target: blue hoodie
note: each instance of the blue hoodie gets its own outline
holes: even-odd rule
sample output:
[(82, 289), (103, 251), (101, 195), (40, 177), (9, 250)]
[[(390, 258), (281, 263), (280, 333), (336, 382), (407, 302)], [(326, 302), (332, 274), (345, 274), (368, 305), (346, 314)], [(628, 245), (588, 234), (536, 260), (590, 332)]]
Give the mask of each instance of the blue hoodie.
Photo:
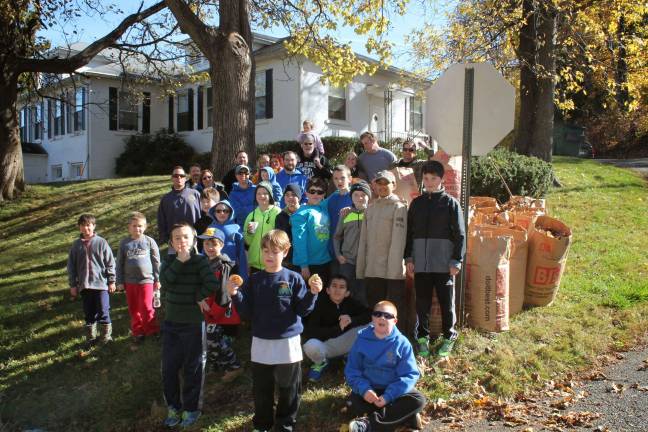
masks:
[(248, 265), (243, 236), (240, 226), (235, 221), (235, 212), (228, 200), (223, 200), (218, 202), (230, 208), (231, 212), (228, 219), (224, 224), (220, 224), (217, 219), (215, 213), (216, 205), (209, 210), (209, 215), (213, 221), (209, 226), (220, 229), (225, 235), (225, 243), (221, 253), (222, 254), (232, 258), (238, 266), (238, 273), (245, 281), (248, 277)]
[(235, 216), (235, 220), (237, 224), (242, 227), (247, 215), (256, 207), (255, 194), (256, 187), (249, 179), (248, 182), (249, 187), (246, 189), (241, 189), (238, 182), (234, 183), (229, 198), (230, 203), (236, 214)]
[(292, 228), (293, 248), (293, 264), (300, 267), (305, 267), (309, 265), (314, 265), (325, 264), (331, 261), (331, 256), (328, 250), (328, 244), (330, 236), (330, 221), (325, 200), (318, 205), (305, 205), (300, 207), (290, 218), (290, 223)]
[[(305, 193), (305, 189), (308, 179), (299, 169), (295, 168), (292, 174), (287, 173), (284, 168), (278, 173), (276, 175), (276, 179), (280, 186), (282, 191), (285, 190), (286, 185), (290, 183), (298, 184), (301, 189), (303, 194), (300, 203), (304, 204), (308, 201)], [(285, 203), (282, 198), (280, 205), (282, 209), (285, 207)]]
[(350, 351), (345, 369), (345, 376), (348, 384), (356, 394), (362, 396), (370, 389), (384, 389), (383, 397), (387, 403), (391, 403), (399, 397), (413, 389), (420, 376), (410, 342), (395, 326), (390, 335), (383, 339), (377, 338), (374, 333), (374, 326), (370, 325), (358, 332), (358, 336)]
[[(272, 193), (274, 200), (277, 205), (281, 201), (283, 194), (283, 189), (281, 185), (277, 182), (276, 175), (274, 171), (271, 167), (265, 167), (261, 169), (267, 172), (269, 177), (268, 182), (272, 184)], [(260, 179), (261, 182), (261, 176)]]

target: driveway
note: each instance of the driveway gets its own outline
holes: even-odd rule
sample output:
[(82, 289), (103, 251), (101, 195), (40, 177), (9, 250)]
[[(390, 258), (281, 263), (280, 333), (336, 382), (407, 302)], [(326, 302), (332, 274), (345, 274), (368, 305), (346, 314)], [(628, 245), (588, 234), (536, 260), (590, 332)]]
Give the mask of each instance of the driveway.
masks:
[(611, 164), (618, 167), (632, 169), (641, 173), (643, 177), (648, 177), (648, 158), (637, 158), (635, 159), (597, 159), (595, 160), (601, 163)]

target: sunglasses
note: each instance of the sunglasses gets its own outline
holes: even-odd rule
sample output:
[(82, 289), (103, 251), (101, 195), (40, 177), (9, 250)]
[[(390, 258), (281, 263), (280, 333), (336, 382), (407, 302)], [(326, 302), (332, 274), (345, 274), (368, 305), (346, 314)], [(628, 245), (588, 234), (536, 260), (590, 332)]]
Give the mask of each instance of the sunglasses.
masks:
[(172, 174), (172, 178), (182, 178), (186, 177), (186, 174)]
[(303, 143), (303, 145), (307, 146), (311, 146), (315, 144), (311, 143), (305, 143), (307, 142)]
[(226, 209), (215, 209), (215, 213), (225, 214), (230, 213), (230, 210)]
[(204, 180), (211, 179), (214, 177), (210, 176), (205, 176), (201, 178)]
[(397, 317), (393, 314), (388, 312), (380, 311), (373, 311), (372, 314), (373, 317), (380, 318), (384, 318), (388, 320), (394, 319)]
[(413, 148), (402, 148), (402, 151), (405, 152), (415, 152), (415, 149)]
[(308, 192), (309, 194), (318, 195), (324, 195), (325, 193), (325, 191), (317, 189), (309, 189)]

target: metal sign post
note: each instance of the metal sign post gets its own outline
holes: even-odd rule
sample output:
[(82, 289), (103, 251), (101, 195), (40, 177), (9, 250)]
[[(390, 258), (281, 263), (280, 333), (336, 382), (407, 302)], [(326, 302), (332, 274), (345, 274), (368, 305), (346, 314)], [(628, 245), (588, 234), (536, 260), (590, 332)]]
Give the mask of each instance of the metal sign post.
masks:
[[(462, 164), (461, 187), (461, 205), (463, 210), (466, 239), (467, 241), (468, 227), (469, 199), (470, 195), (470, 172), (472, 149), (473, 116), (474, 90), (474, 68), (470, 67), (465, 67), (464, 90), (463, 121), (462, 148)], [(466, 321), (465, 310), (465, 297), (467, 278), (467, 266), (466, 260), (464, 260), (457, 285), (459, 288), (458, 303), (459, 319), (459, 325), (464, 326)]]

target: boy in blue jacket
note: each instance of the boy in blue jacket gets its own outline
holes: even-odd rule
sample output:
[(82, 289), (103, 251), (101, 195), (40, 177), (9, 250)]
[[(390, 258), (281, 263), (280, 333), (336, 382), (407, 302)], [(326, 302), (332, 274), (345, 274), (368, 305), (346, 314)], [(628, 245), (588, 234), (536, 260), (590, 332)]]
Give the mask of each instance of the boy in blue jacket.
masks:
[[(322, 280), (318, 277), (313, 277), (309, 280), (310, 290), (299, 273), (283, 268), (282, 263), (291, 245), (286, 232), (275, 229), (264, 235), (261, 242), (264, 270), (252, 274), (240, 289), (234, 282), (228, 282), (228, 289), (234, 304), (242, 317), (251, 321), (252, 327), (251, 361), (253, 382), (253, 394), (255, 410), (253, 420), (254, 430), (271, 430), (275, 424), (274, 431), (292, 431), (295, 424), (300, 401), (302, 352), (299, 335), (303, 332), (302, 318), (313, 310), (317, 296), (322, 288)], [(275, 386), (278, 386), (278, 400), (275, 411), (274, 405)]]
[(372, 324), (359, 332), (358, 337), (350, 352), (345, 370), (346, 381), (352, 390), (348, 404), (351, 412), (358, 417), (349, 423), (349, 432), (386, 431), (393, 431), (399, 426), (410, 426), (416, 429), (421, 429), (419, 413), (425, 405), (427, 399), (413, 387), (420, 376), (416, 363), (412, 346), (406, 337), (396, 328), (397, 310), (393, 303), (386, 301), (376, 303), (372, 313)]

